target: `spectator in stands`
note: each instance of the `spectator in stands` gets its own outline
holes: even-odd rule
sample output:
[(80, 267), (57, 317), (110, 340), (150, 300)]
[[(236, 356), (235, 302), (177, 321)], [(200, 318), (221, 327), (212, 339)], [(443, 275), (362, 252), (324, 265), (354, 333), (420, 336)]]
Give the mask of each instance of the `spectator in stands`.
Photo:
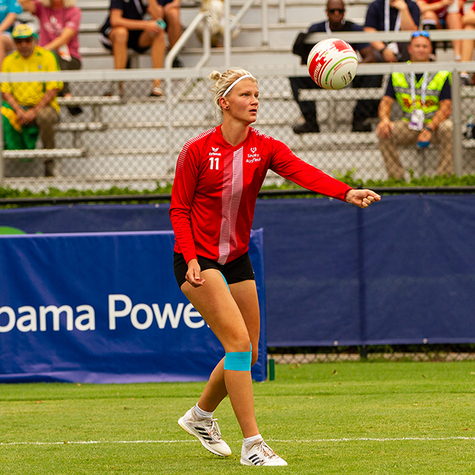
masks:
[[(401, 30), (417, 30), (420, 22), (420, 10), (416, 3), (411, 0), (376, 0), (369, 5), (367, 10), (364, 30), (368, 32), (374, 32), (381, 31), (388, 32), (392, 31), (397, 32)], [(371, 43), (376, 52), (376, 61), (387, 62), (407, 61), (410, 58), (407, 50), (407, 43), (398, 43), (394, 42), (386, 43), (382, 41), (376, 41)]]
[[(293, 52), (301, 57), (301, 64), (306, 64), (308, 56), (313, 45), (305, 42), (309, 34), (327, 32), (331, 37), (334, 32), (345, 31), (351, 31), (356, 32), (363, 31), (363, 27), (344, 19), (345, 7), (343, 0), (328, 0), (326, 7), (327, 20), (311, 25), (306, 33), (300, 33), (294, 43)], [(299, 93), (300, 89), (320, 89), (308, 75), (304, 77), (291, 77), (290, 80), (293, 96), (299, 107), (305, 120), (304, 123), (293, 125), (293, 131), (297, 134), (320, 132), (316, 112), (316, 101), (299, 101)], [(353, 112), (352, 132), (371, 132), (371, 124), (364, 122), (371, 117), (377, 117), (378, 100), (358, 100)], [(361, 63), (367, 63), (376, 61), (370, 43), (352, 44), (355, 50), (359, 52), (362, 58)], [(352, 83), (353, 87), (377, 87), (379, 78), (372, 76), (356, 76)]]
[[(463, 39), (462, 44), (461, 61), (464, 62), (471, 61), (473, 56), (475, 41), (472, 39)], [(463, 15), (462, 20), (463, 28), (467, 30), (475, 30), (475, 3), (473, 3), (471, 8)], [(473, 84), (470, 79), (468, 72), (464, 71), (460, 73), (462, 84), (465, 85)]]
[(22, 13), (22, 8), (17, 0), (2, 0), (0, 3), (0, 66), (5, 56), (14, 51), (14, 44), (11, 36), (11, 32), (15, 21), (18, 14)]
[[(63, 86), (62, 82), (56, 81), (42, 82), (41, 81), (16, 83), (2, 82), (1, 89), (3, 95), (2, 110), (2, 116), (4, 131), (4, 148), (8, 150), (23, 149), (34, 149), (39, 132), (44, 149), (55, 149), (55, 136), (54, 125), (59, 122), (59, 107), (57, 101), (57, 95)], [(29, 25), (21, 24), (13, 28), (12, 36), (17, 50), (6, 57), (2, 64), (1, 71), (5, 73), (26, 72), (46, 72), (59, 71), (58, 63), (54, 54), (37, 45), (33, 29)], [(45, 161), (45, 176), (54, 176), (54, 161), (49, 159)]]
[[(422, 28), (427, 30), (440, 29), (446, 28), (451, 29), (458, 30), (462, 29), (463, 4), (465, 0), (417, 0), (417, 4), (420, 8), (422, 19)], [(462, 52), (462, 40), (452, 40), (455, 61), (460, 61)]]
[[(449, 71), (440, 71), (436, 73), (425, 72), (420, 74), (408, 73), (392, 73), (384, 96), (380, 103), (379, 112), (380, 121), (377, 128), (380, 149), (384, 160), (389, 177), (404, 179), (404, 169), (401, 164), (397, 146), (416, 144), (420, 147), (426, 147), (432, 142), (439, 144), (440, 148), (439, 161), (437, 172), (440, 175), (453, 175), (453, 122), (449, 119), (451, 112), (451, 77)], [(408, 49), (412, 62), (428, 62), (432, 53), (432, 45), (428, 31), (414, 32)], [(390, 117), (392, 106), (396, 100), (403, 111), (403, 119), (392, 123)]]
[[(75, 6), (75, 0), (19, 0), (23, 8), (38, 17), (40, 30), (39, 33), (38, 45), (53, 52), (57, 59), (61, 70), (77, 70), (81, 69), (82, 61), (79, 51), (79, 40), (78, 36), (81, 19), (81, 10)], [(64, 83), (60, 96), (71, 97), (72, 95), (68, 84)], [(76, 115), (82, 112), (81, 108), (77, 106), (71, 106), (67, 108), (72, 115)]]
[[(147, 5), (144, 0), (111, 0), (110, 7), (110, 14), (101, 29), (100, 40), (104, 46), (113, 51), (115, 69), (123, 69), (127, 67), (128, 55), (127, 49), (131, 48), (140, 54), (151, 48), (152, 67), (159, 69), (163, 67), (166, 48), (165, 41), (165, 24), (162, 17), (163, 9), (156, 0), (149, 0)], [(159, 97), (163, 96), (160, 79), (156, 79), (153, 83), (151, 97)], [(119, 94), (123, 95), (123, 84), (120, 84)], [(144, 20), (146, 13), (150, 14), (151, 20)]]

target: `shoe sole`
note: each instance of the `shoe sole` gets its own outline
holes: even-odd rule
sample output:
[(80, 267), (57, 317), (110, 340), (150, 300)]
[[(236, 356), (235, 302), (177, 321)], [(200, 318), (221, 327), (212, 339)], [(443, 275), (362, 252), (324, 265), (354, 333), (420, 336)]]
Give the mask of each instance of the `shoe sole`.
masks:
[(201, 442), (202, 446), (212, 453), (219, 456), (224, 457), (231, 455), (231, 451), (229, 454), (223, 454), (217, 451), (212, 449), (193, 429), (189, 428), (186, 422), (182, 416), (178, 421), (178, 423), (183, 430), (189, 434), (195, 437)]
[[(247, 460), (245, 460), (241, 458), (240, 462), (242, 465), (251, 466), (257, 466), (251, 462)], [(282, 464), (264, 464), (259, 466), (287, 466), (287, 463), (285, 462)]]

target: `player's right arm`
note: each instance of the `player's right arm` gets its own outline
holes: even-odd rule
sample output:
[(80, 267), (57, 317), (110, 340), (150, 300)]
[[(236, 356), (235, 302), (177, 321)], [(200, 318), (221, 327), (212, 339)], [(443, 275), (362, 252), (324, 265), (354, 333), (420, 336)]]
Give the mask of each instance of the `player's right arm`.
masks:
[(176, 242), (187, 264), (193, 259), (197, 259), (196, 252), (191, 223), (192, 204), (198, 179), (198, 167), (196, 153), (191, 151), (192, 147), (187, 144), (180, 153), (177, 163), (175, 177), (172, 190), (170, 211), (169, 212)]

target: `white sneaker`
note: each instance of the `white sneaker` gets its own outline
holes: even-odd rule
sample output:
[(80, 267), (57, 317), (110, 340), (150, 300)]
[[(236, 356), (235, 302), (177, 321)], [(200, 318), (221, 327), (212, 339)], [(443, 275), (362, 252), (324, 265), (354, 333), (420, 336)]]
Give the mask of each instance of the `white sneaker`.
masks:
[(221, 456), (227, 456), (231, 455), (231, 449), (222, 439), (218, 424), (216, 419), (198, 418), (193, 407), (185, 413), (185, 415), (178, 420), (178, 423), (183, 430), (198, 438), (203, 446), (212, 453)]
[(248, 448), (243, 444), (241, 452), (241, 464), (245, 465), (266, 466), (286, 466), (287, 462), (280, 457), (262, 440), (257, 441)]

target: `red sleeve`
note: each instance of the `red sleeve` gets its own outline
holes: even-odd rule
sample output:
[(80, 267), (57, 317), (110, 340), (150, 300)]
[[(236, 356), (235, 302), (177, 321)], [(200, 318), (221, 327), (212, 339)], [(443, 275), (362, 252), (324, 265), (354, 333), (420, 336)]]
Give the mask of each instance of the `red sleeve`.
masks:
[(271, 161), (270, 168), (272, 170), (281, 176), (288, 179), (305, 188), (318, 193), (344, 201), (347, 192), (352, 188), (346, 184), (328, 175), (297, 157), (285, 144), (277, 140), (273, 140), (274, 149)]
[(195, 191), (198, 178), (198, 170), (197, 161), (195, 155), (189, 148), (187, 143), (181, 152), (178, 159), (171, 197), (170, 217), (175, 236), (177, 246), (175, 248), (177, 251), (182, 253), (187, 263), (192, 259), (197, 259), (191, 224), (191, 207)]

